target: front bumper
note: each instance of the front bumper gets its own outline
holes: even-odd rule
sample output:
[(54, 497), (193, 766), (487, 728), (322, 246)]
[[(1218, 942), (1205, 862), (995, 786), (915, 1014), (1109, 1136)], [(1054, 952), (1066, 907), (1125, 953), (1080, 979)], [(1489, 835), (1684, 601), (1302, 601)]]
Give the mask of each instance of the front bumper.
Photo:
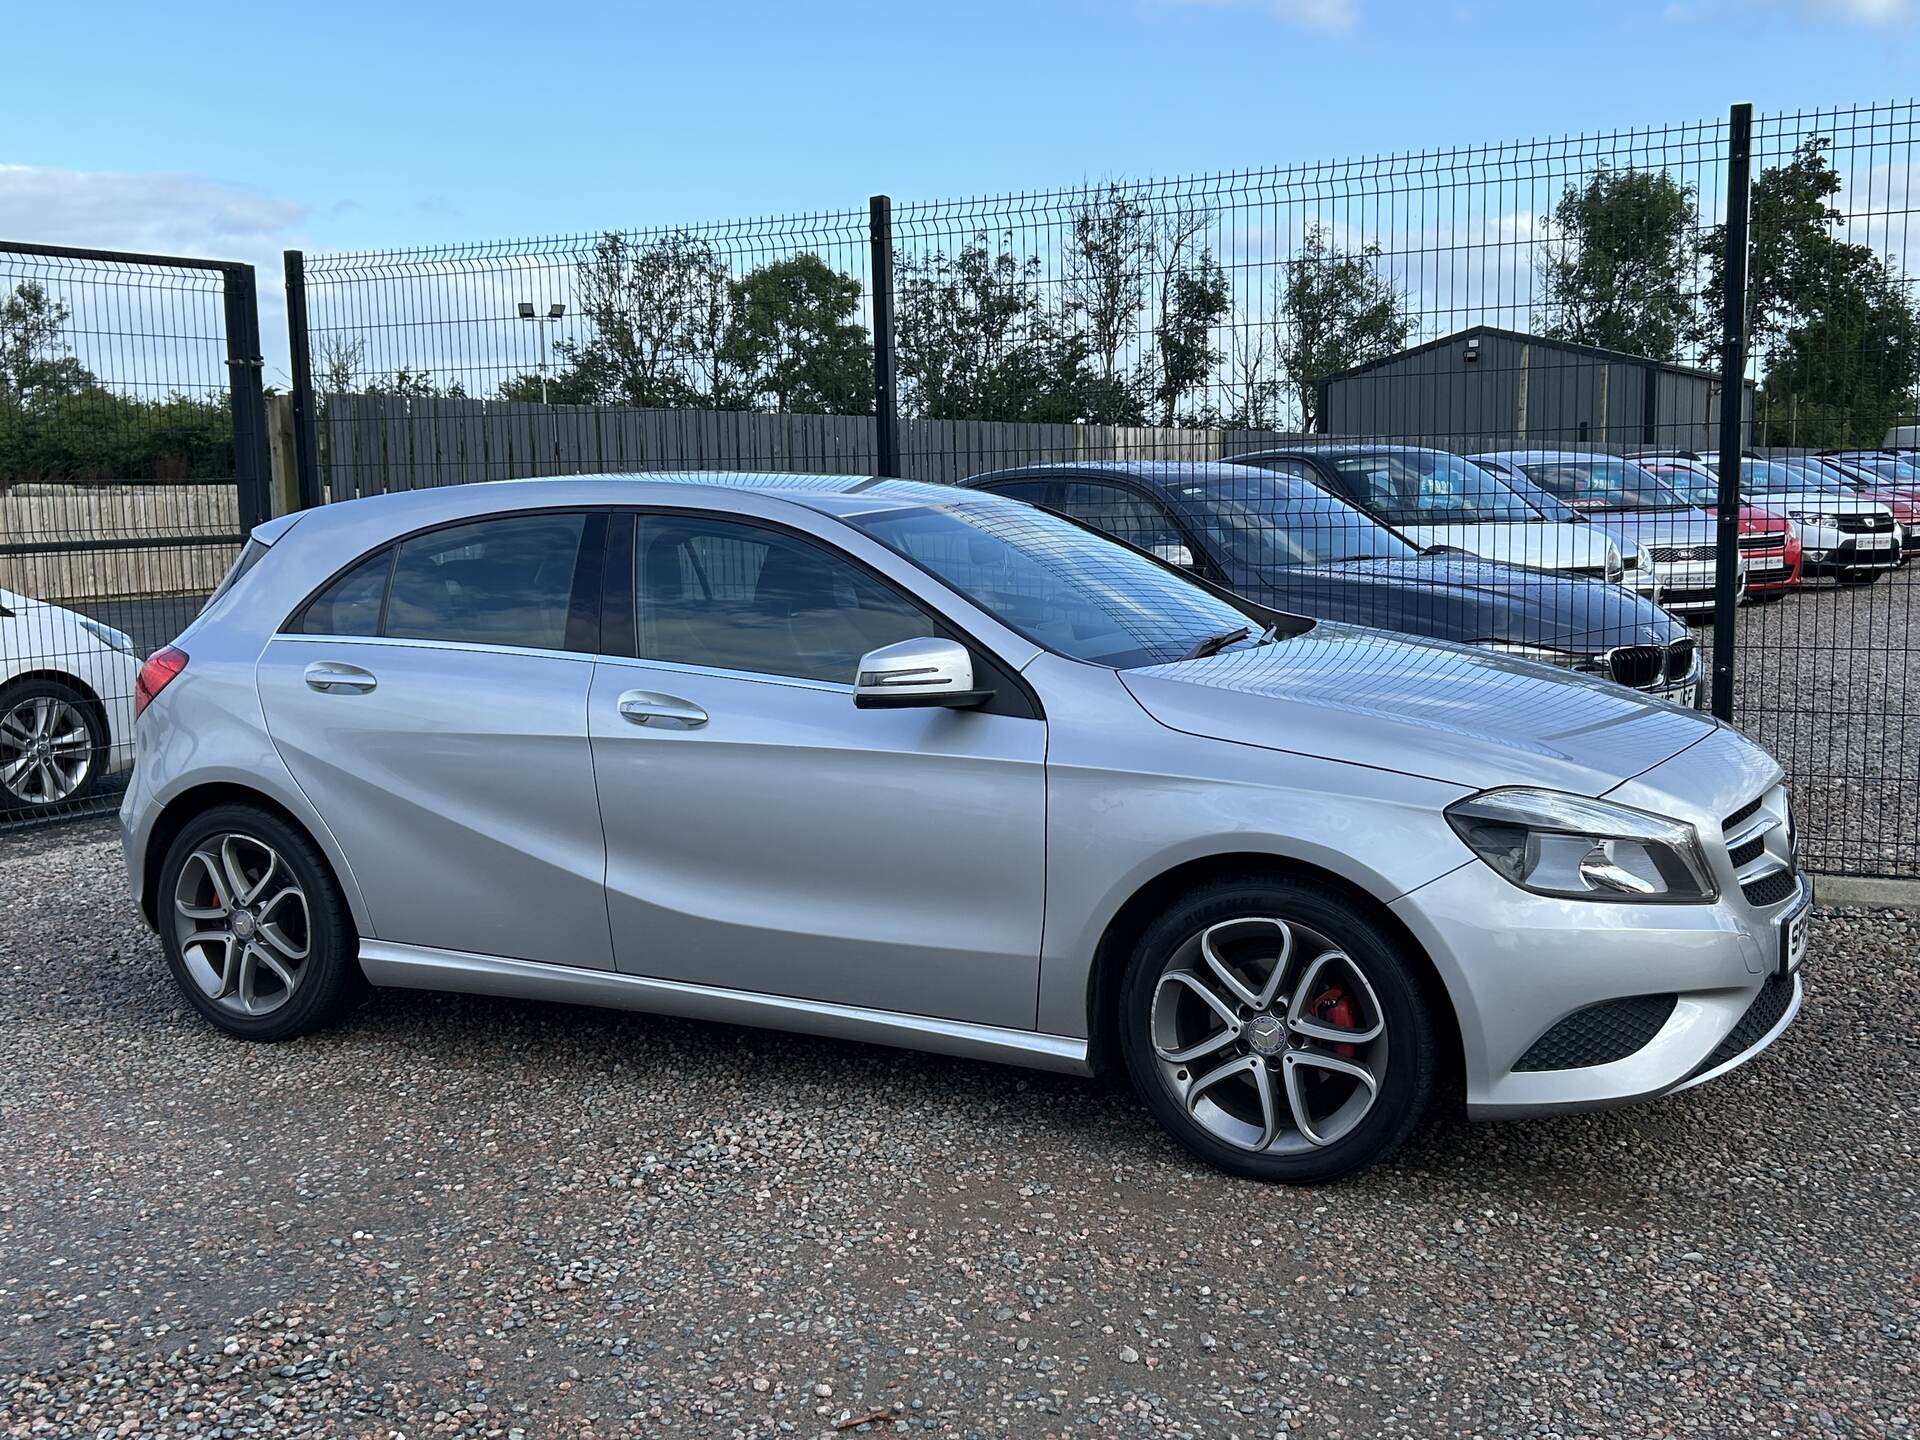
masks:
[[(1803, 875), (1794, 894), (1762, 914), (1749, 910), (1736, 896), (1708, 905), (1627, 905), (1555, 900), (1521, 891), (1477, 859), (1395, 901), (1392, 907), (1440, 969), (1460, 1025), (1470, 1117), (1488, 1119), (1603, 1108), (1654, 1098), (1711, 1078), (1759, 1054), (1791, 1023), (1801, 996), (1800, 975), (1780, 976), (1780, 917), (1792, 913), (1812, 889)], [(1605, 1024), (1637, 1006), (1646, 1032), (1600, 1048), (1607, 1057), (1594, 1064), (1553, 1052), (1549, 1036), (1575, 1015), (1598, 1015)], [(1755, 1035), (1752, 1016), (1772, 1021)], [(1633, 1048), (1611, 1059), (1623, 1043)]]
[(1863, 569), (1889, 569), (1897, 567), (1901, 559), (1901, 546), (1896, 532), (1880, 532), (1870, 536), (1844, 533), (1836, 529), (1822, 526), (1804, 526), (1802, 534), (1803, 569), (1823, 573), (1838, 570)]
[[(1662, 589), (1660, 604), (1671, 613), (1688, 613), (1711, 610), (1715, 604), (1716, 568), (1713, 562), (1676, 561), (1662, 563), (1661, 575)], [(1744, 565), (1740, 573), (1740, 590), (1744, 592), (1746, 575)]]
[(1749, 594), (1764, 594), (1790, 589), (1799, 583), (1794, 566), (1789, 563), (1785, 549), (1781, 549), (1744, 551), (1743, 556), (1746, 566), (1746, 587)]

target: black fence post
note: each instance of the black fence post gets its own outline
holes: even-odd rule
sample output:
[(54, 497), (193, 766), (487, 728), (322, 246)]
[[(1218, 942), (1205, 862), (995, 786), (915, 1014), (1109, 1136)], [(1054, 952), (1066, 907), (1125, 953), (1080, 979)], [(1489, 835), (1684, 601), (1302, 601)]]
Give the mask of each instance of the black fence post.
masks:
[(895, 337), (893, 239), (891, 200), (883, 194), (870, 198), (870, 218), (876, 436), (875, 474), (882, 476), (897, 476), (901, 473)]
[(269, 488), (270, 460), (265, 412), (257, 292), (254, 267), (242, 263), (223, 266), (224, 308), (238, 516), (242, 530), (250, 530), (270, 517)]
[(293, 420), (298, 509), (318, 507), (323, 498), (319, 467), (317, 435), (317, 412), (313, 385), (304, 273), (304, 254), (298, 250), (284, 251), (287, 320), (289, 336), (291, 372), (290, 402)]
[(1724, 257), (1719, 435), (1719, 460), (1715, 553), (1716, 557), (1711, 712), (1720, 719), (1731, 721), (1733, 712), (1738, 568), (1739, 513), (1744, 435), (1745, 310), (1748, 267), (1752, 131), (1752, 106), (1744, 103), (1731, 107), (1727, 156), (1728, 180)]

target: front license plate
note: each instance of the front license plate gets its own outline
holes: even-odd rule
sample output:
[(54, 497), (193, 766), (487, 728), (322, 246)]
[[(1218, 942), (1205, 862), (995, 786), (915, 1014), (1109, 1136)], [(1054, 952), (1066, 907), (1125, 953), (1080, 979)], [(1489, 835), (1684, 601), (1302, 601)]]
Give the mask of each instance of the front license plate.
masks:
[(1891, 535), (1872, 535), (1863, 537), (1857, 542), (1860, 548), (1878, 550), (1889, 549), (1893, 547), (1896, 539)]
[(1806, 953), (1813, 896), (1809, 892), (1794, 910), (1780, 920), (1780, 950), (1779, 973), (1788, 977), (1800, 968)]

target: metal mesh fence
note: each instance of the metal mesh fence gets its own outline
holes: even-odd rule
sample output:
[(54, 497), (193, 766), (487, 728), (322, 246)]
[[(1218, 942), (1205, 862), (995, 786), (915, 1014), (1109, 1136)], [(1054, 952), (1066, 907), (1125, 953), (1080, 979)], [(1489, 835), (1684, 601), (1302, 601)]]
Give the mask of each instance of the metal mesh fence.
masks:
[[(237, 482), (233, 356), (257, 351), (257, 333), (231, 334), (230, 306), (252, 307), (246, 267), (0, 244), (0, 828), (108, 808), (133, 759), (134, 681), (140, 661), (186, 625), (238, 551), (245, 518)], [(258, 371), (243, 363), (239, 392), (258, 396)], [(243, 446), (259, 439), (258, 418), (249, 410), (241, 424)]]

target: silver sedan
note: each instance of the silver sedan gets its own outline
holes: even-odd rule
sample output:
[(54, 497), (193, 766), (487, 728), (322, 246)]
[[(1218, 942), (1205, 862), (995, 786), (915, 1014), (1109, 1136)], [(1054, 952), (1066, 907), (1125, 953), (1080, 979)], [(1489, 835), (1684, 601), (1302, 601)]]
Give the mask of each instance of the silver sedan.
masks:
[(1719, 1074), (1766, 1048), (1798, 1011), (1810, 885), (1797, 869), (1782, 772), (1755, 744), (1691, 710), (1520, 659), (1260, 610), (1066, 520), (990, 494), (848, 477), (684, 475), (477, 484), (336, 504), (263, 525), (200, 619), (141, 673), (138, 766), (121, 815), (131, 885), (187, 1000), (214, 1025), (251, 1040), (297, 1037), (346, 1013), (368, 983), (570, 1001), (805, 1031), (1083, 1073), (1120, 1063), (1166, 1129), (1206, 1161), (1261, 1179), (1320, 1182), (1372, 1164), (1410, 1132), (1439, 1082), (1456, 1080), (1477, 1117), (1544, 1113), (1653, 1098)]

